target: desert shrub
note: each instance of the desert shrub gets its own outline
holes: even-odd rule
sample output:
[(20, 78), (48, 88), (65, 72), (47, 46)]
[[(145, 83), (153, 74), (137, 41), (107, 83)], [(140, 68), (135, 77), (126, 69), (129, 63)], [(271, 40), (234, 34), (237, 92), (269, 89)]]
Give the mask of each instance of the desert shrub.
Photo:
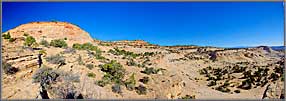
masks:
[(107, 63), (103, 65), (99, 65), (99, 67), (102, 69), (100, 70), (106, 73), (104, 76), (110, 78), (112, 82), (114, 82), (118, 83), (123, 81), (120, 79), (124, 78), (125, 72), (125, 70), (120, 63), (119, 63), (114, 60), (111, 60), (113, 61)]
[(66, 48), (67, 46), (67, 44), (64, 40), (60, 39), (54, 39), (56, 40), (51, 40), (50, 45), (51, 46), (62, 48)]
[(144, 77), (141, 79), (139, 79), (139, 81), (145, 84), (147, 84), (149, 81), (149, 77)]
[(30, 46), (36, 43), (36, 42), (35, 38), (31, 36), (27, 36), (24, 43), (25, 46)]
[(57, 78), (58, 76), (59, 78), (59, 73), (55, 71), (51, 68), (45, 67), (41, 67), (43, 68), (38, 69), (34, 75), (33, 73), (32, 79), (33, 77), (33, 82), (35, 83), (39, 82), (44, 84), (48, 84), (48, 85), (52, 82), (54, 82)]
[(10, 32), (6, 33), (8, 34), (4, 34), (1, 36), (5, 39), (10, 39), (11, 37)]
[(143, 56), (154, 56), (156, 54), (153, 52), (144, 52)]
[(136, 54), (136, 53), (124, 50), (121, 50), (117, 48), (113, 48), (115, 49), (113, 51), (112, 49), (108, 51), (110, 53), (116, 55), (124, 55), (126, 57), (130, 57), (135, 58), (139, 56), (141, 54)]
[(234, 90), (235, 93), (240, 93), (240, 90)]
[(11, 38), (7, 41), (12, 42), (13, 42), (17, 39), (15, 38)]
[(61, 74), (61, 78), (62, 76), (64, 80), (70, 82), (80, 82), (80, 76), (75, 74), (69, 73), (59, 73)]
[(245, 90), (247, 90), (252, 88), (252, 84), (250, 80), (251, 79), (247, 79), (241, 82), (243, 83), (237, 87)]
[(202, 75), (208, 74), (208, 72), (206, 68), (204, 68), (200, 70), (199, 69), (199, 73)]
[(92, 45), (91, 43), (86, 43), (82, 44), (82, 49), (86, 50), (90, 50), (93, 51), (97, 50), (97, 47)]
[(139, 87), (135, 87), (136, 93), (140, 95), (146, 95), (147, 91), (147, 88), (145, 86), (141, 85), (137, 86)]
[(80, 54), (79, 57), (77, 59), (79, 65), (84, 65), (84, 63)]
[(94, 65), (92, 64), (87, 64), (86, 67), (91, 70), (92, 69), (94, 68)]
[(91, 72), (87, 74), (88, 77), (95, 78), (96, 76), (96, 74), (95, 74)]
[(134, 89), (135, 87), (136, 82), (135, 78), (135, 74), (134, 73), (129, 77), (130, 78), (126, 80), (125, 85), (128, 91), (129, 89), (130, 91)]
[(116, 84), (112, 86), (112, 92), (116, 93), (120, 93), (118, 94), (122, 93), (122, 92), (121, 88), (119, 84)]
[(49, 42), (46, 40), (41, 40), (40, 43), (40, 45), (42, 45), (46, 47), (50, 46), (49, 45)]
[(47, 62), (54, 64), (64, 65), (65, 64), (65, 60), (64, 56), (62, 56), (58, 54), (57, 55), (53, 55), (45, 58)]
[(231, 92), (229, 91), (231, 90), (226, 87), (221, 86), (217, 87), (214, 89), (222, 92), (227, 92), (225, 93)]
[(273, 80), (271, 81), (275, 81), (279, 79), (279, 78), (278, 74), (274, 73), (271, 73), (270, 77), (268, 78), (271, 79)]
[(80, 50), (82, 49), (81, 45), (82, 44), (76, 43), (74, 44), (73, 44), (72, 48)]
[(95, 51), (99, 51), (99, 48), (97, 46), (93, 46), (91, 43), (87, 43), (81, 44), (75, 43), (75, 45), (74, 43), (72, 47), (75, 49), (80, 50), (86, 50)]
[(184, 95), (186, 96), (179, 98), (182, 99), (195, 99), (195, 95), (190, 96), (192, 95)]
[(30, 35), (26, 33), (24, 33), (24, 34), (22, 35), (26, 37)]
[(161, 68), (160, 69), (156, 69), (152, 67), (150, 68), (147, 67), (144, 69), (145, 70), (140, 72), (148, 75), (153, 74), (157, 74), (159, 71), (166, 70)]
[(4, 66), (2, 66), (4, 73), (9, 75), (14, 74), (19, 71), (19, 69), (14, 67), (10, 64), (5, 62), (4, 61), (2, 65)]
[(137, 65), (133, 59), (130, 59), (130, 61), (128, 61), (127, 60), (126, 65), (131, 66), (136, 66)]
[(102, 87), (103, 87), (108, 84), (110, 84), (111, 80), (109, 77), (105, 76), (104, 77), (103, 75), (102, 80), (99, 80), (94, 83), (98, 85)]
[(65, 53), (76, 53), (76, 50), (72, 48), (67, 48), (62, 52)]
[(66, 36), (64, 39), (65, 40), (67, 40)]
[(285, 75), (284, 72), (281, 78), (281, 81), (284, 81), (285, 76), (284, 78)]
[(210, 81), (207, 86), (211, 87), (209, 86), (215, 86), (216, 85), (216, 81)]
[(45, 50), (40, 50), (39, 53), (40, 54), (44, 55), (45, 54), (46, 55), (47, 54)]

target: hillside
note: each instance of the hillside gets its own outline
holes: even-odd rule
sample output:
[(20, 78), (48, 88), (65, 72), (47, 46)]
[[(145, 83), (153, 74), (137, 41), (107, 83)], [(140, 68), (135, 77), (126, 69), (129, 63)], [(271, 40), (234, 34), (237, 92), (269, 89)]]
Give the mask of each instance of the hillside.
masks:
[(35, 22), (21, 25), (2, 34), (2, 99), (75, 99), (158, 99), (274, 99), (284, 98), (283, 77), (284, 55), (282, 51), (276, 51), (266, 46), (250, 48), (230, 49), (211, 47), (189, 46), (163, 46), (153, 45), (142, 40), (127, 41), (127, 40), (108, 42), (92, 39), (89, 34), (78, 27), (72, 24), (65, 22)]

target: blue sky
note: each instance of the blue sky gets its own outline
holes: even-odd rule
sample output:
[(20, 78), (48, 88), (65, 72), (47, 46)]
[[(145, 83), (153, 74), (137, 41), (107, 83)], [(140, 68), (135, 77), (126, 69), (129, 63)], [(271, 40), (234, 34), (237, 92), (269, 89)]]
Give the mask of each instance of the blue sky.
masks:
[(283, 2), (37, 2), (3, 2), (3, 8), (2, 31), (4, 32), (21, 24), (37, 21), (50, 21), (54, 20), (70, 22), (79, 26), (86, 31), (90, 33), (93, 38), (107, 41), (110, 40), (132, 40), (139, 39), (147, 41), (154, 44), (165, 45), (189, 45), (212, 46), (225, 47), (248, 46), (268, 45), (272, 46), (283, 45), (283, 25), (284, 21), (283, 14)]

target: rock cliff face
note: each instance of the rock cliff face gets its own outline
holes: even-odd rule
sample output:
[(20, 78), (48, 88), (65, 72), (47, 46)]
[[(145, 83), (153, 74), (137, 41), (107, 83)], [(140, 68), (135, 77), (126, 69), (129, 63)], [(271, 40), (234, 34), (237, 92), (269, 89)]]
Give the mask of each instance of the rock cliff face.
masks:
[(5, 34), (8, 32), (10, 32), (11, 36), (16, 38), (21, 37), (26, 33), (27, 34), (34, 37), (39, 41), (42, 39), (44, 39), (50, 41), (54, 39), (62, 39), (66, 38), (69, 45), (71, 45), (74, 43), (80, 43), (93, 42), (93, 40), (88, 33), (83, 30), (77, 26), (66, 22), (31, 22), (33, 23), (29, 23), (21, 25), (4, 33)]
[[(211, 47), (189, 46), (163, 46), (153, 45), (147, 42), (141, 40), (129, 41), (120, 41), (106, 42), (92, 39), (89, 34), (78, 27), (72, 24), (64, 22), (35, 22), (21, 25), (2, 34), (2, 70), (2, 99), (43, 99), (47, 98), (52, 99), (195, 99), (275, 99), (284, 98), (283, 89), (283, 77), (284, 56), (283, 52), (272, 50), (266, 47), (247, 48), (239, 49), (231, 49)], [(56, 45), (48, 44), (41, 44), (33, 46), (23, 46), (27, 39), (24, 34), (35, 38), (36, 44), (45, 39), (49, 44), (53, 40), (62, 38), (69, 47), (61, 47), (62, 43)], [(3, 37), (9, 33), (11, 37)], [(71, 47), (78, 42), (77, 47)]]

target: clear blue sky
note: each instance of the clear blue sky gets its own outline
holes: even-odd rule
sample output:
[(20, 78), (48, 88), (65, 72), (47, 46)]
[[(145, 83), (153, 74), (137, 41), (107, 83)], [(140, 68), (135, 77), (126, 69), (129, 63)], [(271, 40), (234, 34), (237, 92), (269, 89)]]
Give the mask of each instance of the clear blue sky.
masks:
[(18, 2), (11, 3), (3, 2), (3, 15), (2, 24), (4, 32), (21, 24), (36, 21), (49, 21), (53, 20), (70, 22), (79, 26), (86, 31), (90, 33), (93, 38), (107, 41), (108, 40), (132, 40), (139, 39), (147, 41), (154, 44), (165, 45), (191, 45), (210, 46), (229, 47), (244, 46), (273, 45), (283, 45), (283, 2), (132, 2), (68, 2), (40, 2), (42, 3), (28, 2), (24, 3)]

